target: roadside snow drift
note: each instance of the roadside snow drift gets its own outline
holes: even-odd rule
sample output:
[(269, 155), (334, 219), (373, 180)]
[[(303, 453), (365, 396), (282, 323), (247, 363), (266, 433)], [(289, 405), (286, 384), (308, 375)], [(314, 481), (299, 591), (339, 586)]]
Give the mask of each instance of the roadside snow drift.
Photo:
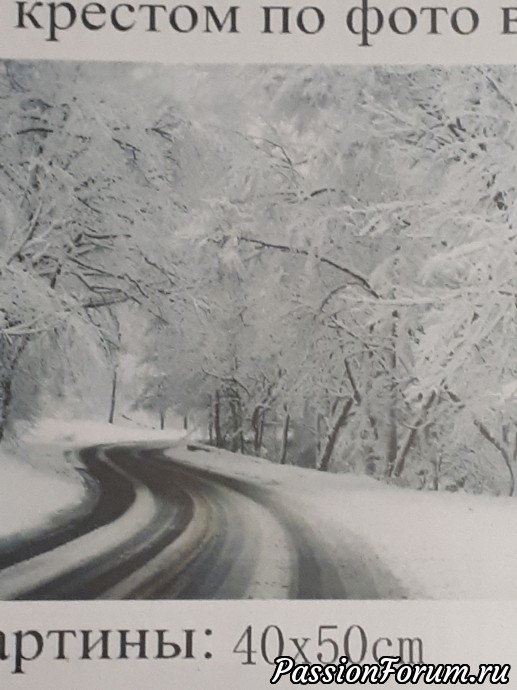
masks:
[(322, 541), (335, 550), (337, 559), (346, 558), (348, 553), (367, 562), (374, 569), (383, 564), (405, 590), (408, 598), (459, 599), (517, 599), (517, 500), (509, 498), (496, 498), (453, 493), (429, 493), (389, 486), (369, 478), (324, 473), (290, 466), (273, 465), (268, 461), (216, 450), (194, 452), (174, 449), (168, 455), (230, 477), (239, 478), (269, 486), (271, 491), (281, 495), (283, 501), (294, 506), (299, 513), (319, 534)]
[(76, 506), (81, 502), (85, 495), (85, 488), (78, 475), (73, 479), (67, 474), (60, 475), (55, 469), (47, 469), (42, 461), (42, 470), (35, 467), (25, 459), (27, 454), (36, 454), (37, 448), (31, 447), (24, 453), (10, 454), (0, 451), (0, 539), (16, 536), (21, 533), (44, 527), (47, 523)]

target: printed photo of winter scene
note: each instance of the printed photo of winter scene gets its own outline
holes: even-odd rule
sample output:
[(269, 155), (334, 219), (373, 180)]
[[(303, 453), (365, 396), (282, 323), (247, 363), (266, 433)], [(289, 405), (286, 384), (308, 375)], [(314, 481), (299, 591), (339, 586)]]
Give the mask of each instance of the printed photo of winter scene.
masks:
[(3, 61), (0, 72), (0, 599), (512, 599), (517, 597), (517, 312), (517, 69), (506, 67), (441, 68), (288, 66), (185, 66)]

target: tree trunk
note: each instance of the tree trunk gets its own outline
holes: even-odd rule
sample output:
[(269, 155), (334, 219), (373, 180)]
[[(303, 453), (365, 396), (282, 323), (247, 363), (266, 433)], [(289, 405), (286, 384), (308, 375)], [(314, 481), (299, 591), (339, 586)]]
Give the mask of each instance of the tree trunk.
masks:
[(261, 446), (259, 438), (259, 431), (261, 412), (262, 409), (260, 405), (257, 405), (254, 410), (252, 414), (251, 420), (251, 424), (253, 431), (254, 435), (253, 448), (255, 455), (259, 455)]
[(3, 379), (0, 383), (0, 442), (3, 440), (7, 423), (10, 407), (12, 400), (12, 387), (13, 377), (9, 376)]
[(237, 397), (237, 417), (238, 427), (237, 431), (238, 435), (239, 446), (241, 454), (244, 454), (245, 450), (244, 438), (243, 425), (243, 415), (242, 402), (239, 394)]
[(263, 437), (264, 433), (265, 423), (266, 410), (263, 410), (261, 414), (260, 419), (258, 433), (258, 440), (257, 438), (258, 445), (258, 449), (259, 453), (261, 452), (263, 444)]
[(242, 429), (242, 419), (241, 404), (239, 396), (234, 394), (234, 398), (230, 402), (230, 408), (232, 424), (231, 447), (232, 452), (244, 452), (244, 439)]
[(398, 453), (397, 407), (398, 402), (397, 397), (397, 381), (396, 377), (397, 361), (397, 352), (396, 348), (398, 312), (395, 309), (392, 313), (391, 342), (391, 350), (389, 355), (390, 377), (389, 409), (388, 418), (388, 427), (386, 475), (389, 477), (393, 476)]
[(323, 453), (319, 461), (318, 470), (323, 471), (328, 471), (337, 439), (341, 430), (345, 425), (349, 414), (354, 402), (353, 398), (349, 398), (344, 404), (342, 409), (330, 431)]
[(160, 410), (159, 414), (160, 418), (160, 430), (164, 430), (165, 428), (165, 415), (166, 415), (165, 411), (161, 410)]
[(317, 437), (316, 442), (316, 446), (317, 458), (321, 457), (324, 432), (323, 430), (325, 421), (324, 415), (320, 412), (317, 412), (316, 417), (316, 433)]
[(433, 477), (433, 487), (434, 491), (438, 491), (440, 484), (440, 477), (442, 462), (442, 458), (441, 453), (436, 453), (433, 463), (434, 474)]
[(509, 491), (508, 495), (511, 497), (515, 496), (516, 485), (515, 474), (509, 452), (495, 437), (485, 425), (478, 420), (474, 420), (474, 424), (479, 430), (482, 436), (499, 451), (505, 463), (509, 476)]
[(219, 448), (223, 448), (223, 439), (221, 431), (221, 407), (220, 392), (218, 389), (215, 393), (214, 408), (214, 417), (213, 422), (214, 426), (216, 447)]
[(284, 419), (282, 435), (282, 443), (280, 459), (280, 464), (286, 464), (287, 456), (288, 441), (290, 421), (290, 416), (287, 410)]
[(266, 412), (262, 404), (256, 406), (252, 415), (251, 423), (254, 434), (253, 448), (255, 455), (260, 455), (263, 443), (263, 436)]
[(517, 465), (517, 431), (514, 436), (514, 447), (512, 461), (513, 459), (513, 464), (509, 457), (508, 468), (510, 472), (512, 480), (511, 487), (511, 491), (510, 496), (515, 496), (516, 485), (514, 472), (513, 468)]
[(393, 473), (395, 477), (401, 477), (405, 466), (405, 462), (410, 450), (413, 445), (419, 430), (424, 423), (428, 413), (436, 397), (436, 393), (433, 391), (428, 398), (422, 407), (420, 414), (418, 418), (410, 430), (396, 462)]
[(188, 413), (186, 413), (183, 418), (183, 428), (186, 432), (188, 429)]
[(392, 477), (394, 472), (395, 464), (397, 458), (398, 448), (398, 441), (396, 420), (393, 408), (391, 407), (389, 417), (389, 424), (387, 446), (387, 462), (386, 473), (388, 477)]
[(0, 443), (4, 438), (12, 401), (13, 393), (13, 383), (17, 365), (24, 350), (28, 342), (28, 337), (17, 338), (12, 342), (4, 336), (0, 335)]
[[(484, 438), (498, 450), (503, 459), (509, 475), (509, 496), (512, 497), (516, 495), (516, 479), (514, 470), (514, 466), (517, 460), (517, 433), (515, 437), (515, 443), (513, 455), (513, 461), (509, 450), (503, 444), (498, 441), (485, 424), (478, 419), (474, 418), (474, 424)], [(458, 396), (454, 392), (445, 387), (445, 391), (453, 402), (464, 408), (464, 404)], [(503, 426), (503, 439), (508, 445), (507, 431)]]
[(213, 445), (214, 438), (213, 437), (214, 431), (214, 427), (213, 418), (214, 408), (212, 396), (210, 396), (210, 402), (208, 416), (209, 414), (208, 423), (208, 435), (209, 445)]
[(113, 371), (111, 396), (109, 416), (109, 423), (113, 425), (115, 414), (116, 405), (117, 385), (117, 378), (118, 380), (117, 372), (117, 367), (116, 365)]

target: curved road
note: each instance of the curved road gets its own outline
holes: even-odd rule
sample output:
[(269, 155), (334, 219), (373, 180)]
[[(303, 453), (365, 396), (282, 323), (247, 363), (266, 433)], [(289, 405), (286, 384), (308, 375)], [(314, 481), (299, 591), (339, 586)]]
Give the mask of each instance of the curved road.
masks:
[(0, 599), (42, 600), (47, 599), (217, 599), (274, 598), (312, 599), (375, 598), (386, 596), (379, 587), (379, 581), (389, 581), (389, 591), (402, 598), (390, 575), (381, 568), (374, 575), (358, 553), (345, 553), (324, 547), (320, 539), (306, 519), (271, 490), (252, 481), (229, 479), (168, 457), (163, 446), (134, 445), (96, 446), (81, 451), (90, 489), (88, 499), (66, 524), (55, 525), (43, 534), (32, 535), (23, 541), (0, 545)]

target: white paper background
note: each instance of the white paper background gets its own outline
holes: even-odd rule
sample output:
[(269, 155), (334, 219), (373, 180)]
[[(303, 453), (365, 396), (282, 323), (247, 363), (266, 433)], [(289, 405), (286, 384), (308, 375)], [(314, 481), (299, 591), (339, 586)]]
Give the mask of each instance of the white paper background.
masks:
[[(224, 602), (139, 602), (5, 603), (0, 606), (1, 627), (5, 632), (32, 629), (44, 631), (51, 629), (169, 629), (172, 633), (166, 637), (171, 640), (185, 628), (196, 628), (199, 632), (195, 647), (197, 660), (78, 660), (73, 658), (80, 646), (71, 641), (68, 645), (70, 661), (54, 661), (56, 641), (48, 642), (48, 647), (40, 659), (25, 664), (25, 675), (12, 675), (13, 660), (0, 661), (0, 687), (27, 690), (58, 688), (73, 690), (107, 689), (152, 690), (238, 690), (246, 688), (256, 690), (268, 687), (273, 667), (260, 660), (260, 652), (255, 655), (256, 665), (242, 665), (243, 656), (231, 651), (248, 625), (253, 625), (255, 649), (259, 649), (261, 633), (268, 625), (276, 625), (283, 630), (286, 640), (286, 654), (293, 650), (288, 637), (313, 637), (305, 649), (317, 653), (316, 639), (319, 625), (337, 625), (336, 640), (352, 625), (361, 626), (367, 635), (369, 647), (378, 637), (420, 637), (423, 641), (425, 662), (469, 663), (476, 671), (478, 663), (512, 663), (517, 645), (517, 603), (511, 602)], [(111, 655), (118, 656), (118, 636), (114, 634)], [(284, 678), (277, 687), (291, 687)], [(209, 638), (203, 633), (208, 627), (214, 631)], [(516, 678), (511, 677), (510, 688), (517, 687)], [(208, 650), (213, 656), (208, 661), (203, 657)], [(152, 643), (148, 648), (152, 655), (154, 647)], [(392, 683), (384, 687), (397, 687)]]
[[(517, 35), (502, 35), (502, 12), (499, 5), (485, 0), (473, 0), (468, 3), (431, 3), (427, 1), (407, 3), (417, 11), (426, 6), (446, 6), (452, 10), (466, 5), (477, 11), (480, 17), (479, 28), (471, 35), (461, 36), (453, 32), (448, 21), (440, 19), (439, 28), (444, 27), (443, 36), (428, 35), (429, 19), (422, 19), (413, 33), (406, 36), (396, 35), (387, 28), (372, 39), (372, 47), (359, 47), (359, 37), (351, 35), (346, 26), (346, 16), (349, 9), (359, 4), (358, 0), (286, 3), (293, 7), (293, 14), (305, 6), (317, 6), (324, 12), (326, 19), (325, 27), (317, 35), (306, 35), (296, 30), (290, 35), (263, 35), (263, 6), (283, 4), (247, 0), (239, 6), (239, 34), (219, 33), (203, 33), (204, 21), (191, 33), (180, 34), (169, 27), (165, 18), (160, 21), (163, 32), (145, 32), (146, 23), (143, 14), (134, 30), (122, 33), (110, 27), (95, 32), (84, 30), (78, 21), (72, 29), (60, 32), (58, 43), (45, 41), (48, 31), (16, 29), (18, 13), (15, 0), (3, 0), (0, 6), (0, 23), (1, 31), (0, 56), (24, 58), (138, 61), (142, 60), (178, 63), (214, 62), (295, 63), (317, 62), (338, 64), (397, 63), (425, 64), (513, 63), (517, 54)], [(201, 13), (204, 4), (211, 4), (222, 18), (233, 3), (223, 0), (205, 3), (194, 0), (189, 4)], [(404, 4), (393, 0), (380, 0), (376, 3), (387, 16), (391, 10)], [(118, 4), (118, 0), (105, 0), (104, 5), (108, 9)], [(37, 8), (35, 16), (45, 16), (44, 8)], [(78, 10), (87, 4), (87, 0), (75, 3)], [(180, 4), (169, 1), (162, 4), (172, 8)]]

